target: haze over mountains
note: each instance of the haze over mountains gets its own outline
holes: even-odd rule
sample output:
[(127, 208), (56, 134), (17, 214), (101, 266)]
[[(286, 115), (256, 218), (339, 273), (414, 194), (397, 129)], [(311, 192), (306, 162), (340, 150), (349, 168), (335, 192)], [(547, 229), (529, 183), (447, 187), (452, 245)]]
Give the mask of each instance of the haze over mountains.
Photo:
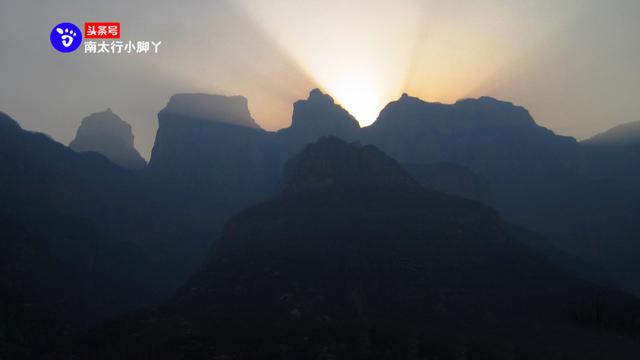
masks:
[[(159, 127), (149, 165), (141, 164), (129, 126), (110, 111), (93, 114), (84, 120), (70, 149), (43, 135), (24, 131), (12, 118), (0, 114), (0, 221), (3, 225), (3, 273), (0, 341), (8, 358), (39, 358), (53, 346), (105, 318), (144, 305), (160, 302), (164, 305), (101, 325), (80, 340), (56, 350), (70, 352), (106, 349), (106, 358), (140, 358), (142, 353), (157, 358), (232, 356), (283, 358), (370, 358), (374, 353), (404, 358), (454, 358), (462, 353), (493, 358), (539, 358), (560, 353), (581, 358), (637, 354), (638, 301), (621, 291), (640, 293), (640, 193), (638, 189), (640, 152), (635, 147), (583, 144), (537, 125), (525, 108), (491, 98), (467, 99), (450, 105), (426, 102), (407, 95), (387, 105), (373, 125), (364, 128), (329, 96), (316, 89), (294, 105), (291, 127), (275, 132), (264, 131), (252, 119), (246, 97), (199, 94), (175, 94), (158, 114)], [(48, 335), (36, 342), (38, 328)], [(163, 302), (181, 285), (181, 290), (168, 302)], [(554, 333), (566, 334), (561, 342), (553, 338)]]
[[(465, 99), (451, 105), (426, 102), (406, 94), (386, 106), (374, 124), (361, 129), (355, 119), (329, 96), (316, 89), (310, 92), (308, 99), (297, 101), (294, 105), (291, 127), (275, 132), (260, 130), (251, 117), (245, 98), (198, 94), (179, 94), (172, 97), (166, 108), (159, 113), (159, 129), (147, 172), (153, 184), (172, 201), (171, 205), (194, 216), (215, 213), (217, 218), (224, 218), (245, 207), (272, 195), (278, 186), (282, 164), (308, 143), (323, 135), (334, 135), (346, 140), (375, 145), (402, 163), (425, 184), (447, 192), (483, 201), (499, 209), (508, 219), (542, 234), (558, 248), (605, 268), (616, 281), (629, 290), (640, 292), (640, 270), (635, 260), (640, 254), (640, 246), (635, 240), (640, 228), (636, 220), (640, 214), (637, 204), (639, 197), (636, 184), (640, 181), (640, 169), (634, 166), (640, 159), (640, 152), (626, 146), (594, 146), (590, 143), (580, 144), (572, 138), (558, 135), (537, 125), (526, 109), (491, 98)], [(451, 172), (457, 166), (462, 169)]]

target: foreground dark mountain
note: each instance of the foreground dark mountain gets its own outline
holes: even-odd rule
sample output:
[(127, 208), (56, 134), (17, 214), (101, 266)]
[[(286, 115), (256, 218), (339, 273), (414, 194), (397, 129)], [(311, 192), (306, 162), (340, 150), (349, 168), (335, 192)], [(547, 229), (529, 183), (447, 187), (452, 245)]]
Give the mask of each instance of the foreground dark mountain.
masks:
[(201, 251), (207, 245), (206, 226), (177, 215), (149, 197), (144, 187), (131, 172), (119, 167), (97, 153), (77, 153), (42, 134), (23, 131), (15, 121), (4, 114), (0, 114), (0, 217), (3, 223), (0, 244), (3, 248), (0, 266), (2, 270), (1, 327), (3, 336), (10, 344), (9, 349), (17, 351), (7, 358), (20, 358), (19, 353), (31, 353), (54, 338), (121, 311), (161, 300), (173, 292), (202, 259)]
[(83, 119), (81, 124), (74, 139), (69, 145), (70, 148), (78, 152), (95, 151), (105, 156), (113, 162), (125, 168), (133, 170), (139, 170), (146, 167), (146, 162), (140, 155), (134, 146), (134, 137), (132, 133), (130, 125), (122, 120), (109, 109), (105, 110), (107, 111), (95, 113)]
[(422, 188), (395, 162), (374, 147), (347, 144), (334, 138), (326, 138), (312, 145), (286, 165), (284, 190), (276, 198), (241, 212), (227, 223), (221, 237), (215, 242), (208, 265), (191, 279), (168, 304), (104, 325), (86, 337), (77, 353), (88, 358), (215, 359), (467, 359), (633, 359), (640, 349), (637, 337), (640, 303), (631, 296), (589, 284), (563, 272), (519, 242), (495, 212), (482, 204)]
[(423, 164), (402, 164), (406, 171), (423, 186), (450, 194), (455, 195), (489, 204), (493, 202), (493, 193), (489, 181), (485, 178), (474, 173), (464, 166), (452, 163), (440, 162), (441, 163)]
[(5, 359), (37, 358), (44, 348), (69, 336), (101, 319), (160, 298), (154, 293), (164, 288), (153, 271), (159, 270), (147, 252), (135, 244), (118, 240), (112, 236), (101, 232), (97, 226), (89, 220), (43, 210), (38, 216), (17, 219), (4, 213), (0, 214), (0, 228), (2, 232), (0, 239), (0, 358)]

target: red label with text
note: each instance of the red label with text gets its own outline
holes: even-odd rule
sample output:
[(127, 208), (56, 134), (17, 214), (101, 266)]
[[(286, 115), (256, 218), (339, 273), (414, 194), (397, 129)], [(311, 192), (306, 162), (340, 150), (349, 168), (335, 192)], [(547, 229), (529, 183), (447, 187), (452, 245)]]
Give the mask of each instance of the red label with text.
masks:
[(120, 22), (85, 22), (84, 27), (84, 38), (120, 38)]

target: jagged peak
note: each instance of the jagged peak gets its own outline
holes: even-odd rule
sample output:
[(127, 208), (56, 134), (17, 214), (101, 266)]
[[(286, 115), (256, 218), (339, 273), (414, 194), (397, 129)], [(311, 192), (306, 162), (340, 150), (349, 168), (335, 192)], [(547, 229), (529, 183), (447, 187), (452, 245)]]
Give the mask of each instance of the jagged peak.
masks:
[[(373, 125), (379, 125), (398, 121), (398, 117), (408, 117), (413, 122), (417, 120), (429, 120), (437, 113), (439, 118), (445, 117), (452, 121), (475, 122), (479, 120), (486, 123), (520, 125), (535, 125), (535, 121), (524, 107), (488, 96), (482, 96), (478, 98), (467, 98), (461, 99), (452, 104), (447, 104), (436, 102), (429, 102), (403, 92), (399, 99), (386, 105)], [(456, 113), (467, 113), (465, 116), (456, 115)]]
[(360, 127), (357, 121), (346, 109), (335, 103), (334, 99), (329, 95), (316, 88), (310, 91), (308, 98), (304, 100), (299, 100), (294, 103), (294, 108), (292, 118), (292, 124), (290, 129), (304, 129), (318, 136), (325, 135), (342, 135), (346, 131), (351, 131)]
[(118, 115), (113, 112), (111, 108), (107, 108), (106, 110), (92, 113), (86, 117), (82, 119), (81, 126), (94, 125), (102, 125), (106, 123), (119, 127), (126, 130), (131, 131), (131, 127), (130, 124), (123, 120)]
[(75, 138), (69, 143), (69, 147), (77, 152), (83, 152), (92, 151), (100, 153), (115, 163), (121, 166), (132, 169), (139, 169), (146, 166), (146, 162), (139, 154), (134, 145), (134, 136), (130, 124), (123, 120), (109, 108), (103, 111), (93, 113), (83, 119), (77, 131)]
[(520, 106), (516, 106), (511, 102), (494, 98), (490, 96), (482, 96), (478, 98), (466, 98), (460, 99), (454, 103), (454, 105), (477, 104), (482, 104), (502, 106), (509, 107), (517, 108), (521, 108)]
[(310, 91), (307, 101), (316, 102), (325, 102), (331, 104), (335, 104), (335, 102), (333, 98), (329, 95), (325, 93), (323, 93), (320, 89), (316, 88), (315, 88)]

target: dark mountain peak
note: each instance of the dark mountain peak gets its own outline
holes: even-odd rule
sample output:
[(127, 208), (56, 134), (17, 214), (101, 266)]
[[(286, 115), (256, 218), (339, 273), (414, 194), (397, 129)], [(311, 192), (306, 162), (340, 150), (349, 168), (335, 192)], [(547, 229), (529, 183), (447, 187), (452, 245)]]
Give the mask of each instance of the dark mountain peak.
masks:
[(535, 122), (529, 113), (524, 107), (515, 105), (513, 103), (496, 99), (488, 96), (483, 96), (476, 99), (472, 98), (464, 99), (457, 101), (453, 106), (461, 115), (468, 119), (489, 125), (495, 125), (499, 126), (506, 125), (514, 125), (537, 126)]
[(119, 136), (129, 144), (133, 145), (134, 138), (131, 132), (131, 126), (114, 113), (110, 108), (100, 112), (93, 113), (82, 120), (79, 131), (93, 131), (97, 130), (109, 132), (109, 135), (113, 134)]
[(183, 93), (173, 95), (167, 105), (162, 111), (179, 115), (203, 119), (215, 122), (229, 123), (235, 125), (253, 128), (261, 128), (251, 116), (248, 105), (248, 100), (242, 96), (228, 96), (199, 93)]
[(640, 121), (622, 124), (614, 127), (606, 131), (596, 135), (582, 142), (588, 145), (625, 145), (640, 144)]
[[(320, 89), (316, 88), (315, 88), (310, 91), (307, 101), (310, 102), (320, 104), (334, 104), (334, 100), (330, 95), (323, 93)], [(305, 100), (301, 100), (299, 101), (303, 101)]]
[(426, 115), (430, 115), (431, 111), (438, 109), (442, 112), (447, 106), (439, 103), (431, 103), (405, 93), (404, 92), (398, 100), (392, 101), (384, 107), (376, 121), (372, 124), (371, 128), (373, 128), (406, 122), (409, 118), (412, 123), (417, 120), (422, 122)]
[(403, 93), (399, 99), (388, 104), (382, 111), (374, 126), (384, 125), (392, 123), (404, 123), (408, 125), (412, 124), (422, 126), (428, 125), (446, 128), (453, 130), (461, 126), (465, 129), (470, 125), (477, 126), (487, 125), (491, 126), (512, 125), (535, 125), (534, 121), (526, 109), (508, 102), (485, 96), (478, 98), (462, 99), (453, 104), (445, 104), (434, 102), (428, 102), (416, 97)]
[(387, 106), (391, 106), (400, 104), (405, 105), (412, 104), (429, 104), (429, 103), (417, 97), (412, 96), (405, 92), (404, 92), (398, 100), (390, 102)]
[(4, 131), (9, 130), (13, 131), (18, 130), (22, 129), (21, 128), (17, 121), (16, 121), (7, 114), (3, 112), (0, 112), (0, 130)]
[(459, 100), (454, 104), (471, 104), (475, 103), (488, 104), (501, 105), (513, 107), (513, 103), (497, 99), (493, 97), (487, 96), (482, 96), (478, 98), (464, 98)]
[(123, 167), (131, 169), (140, 169), (145, 167), (146, 163), (134, 146), (134, 136), (130, 125), (115, 114), (109, 107), (104, 111), (91, 114), (83, 119), (74, 140), (68, 146), (76, 152), (83, 152), (92, 151), (100, 153), (115, 163)]
[(317, 142), (309, 145), (298, 155), (285, 164), (286, 192), (290, 193), (327, 188), (349, 191), (364, 191), (373, 189), (380, 190), (396, 187), (420, 187), (405, 171), (397, 162), (373, 146), (369, 145), (364, 146), (358, 143), (348, 143), (332, 136), (320, 138)]
[(355, 139), (357, 135), (357, 131), (360, 127), (355, 118), (339, 105), (335, 103), (332, 97), (323, 93), (318, 89), (313, 89), (306, 100), (298, 100), (294, 104), (291, 126), (280, 132), (286, 134), (293, 135), (293, 139), (302, 143), (306, 143), (313, 141), (322, 136), (331, 135), (337, 136), (346, 140), (351, 140)]

